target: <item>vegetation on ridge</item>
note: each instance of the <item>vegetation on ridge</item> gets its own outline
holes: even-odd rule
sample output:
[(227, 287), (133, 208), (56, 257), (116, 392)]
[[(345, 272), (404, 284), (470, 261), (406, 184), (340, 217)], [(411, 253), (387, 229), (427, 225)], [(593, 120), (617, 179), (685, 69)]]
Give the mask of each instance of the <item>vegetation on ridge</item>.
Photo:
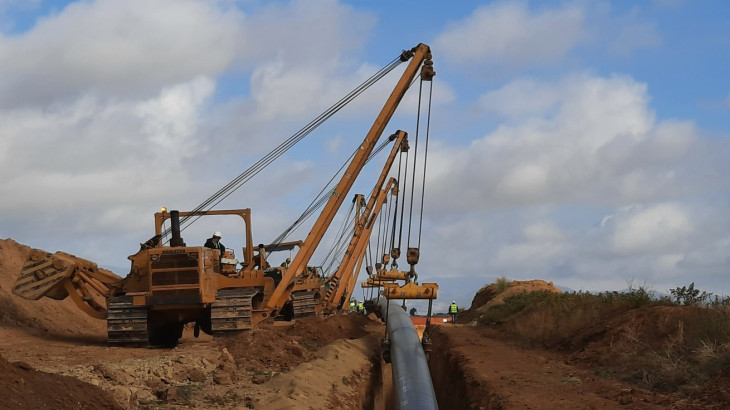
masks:
[[(543, 291), (521, 293), (505, 298), (504, 302), (476, 312), (476, 325), (493, 327), (520, 340), (551, 349), (557, 349), (569, 352), (573, 361), (591, 366), (597, 375), (614, 377), (648, 389), (667, 392), (693, 393), (720, 371), (730, 371), (730, 298), (721, 298), (695, 288), (693, 284), (670, 290), (671, 296), (655, 297), (642, 287), (630, 289), (626, 292), (603, 292), (596, 294), (585, 292), (558, 293)], [(505, 289), (504, 280), (493, 283), (495, 294)]]

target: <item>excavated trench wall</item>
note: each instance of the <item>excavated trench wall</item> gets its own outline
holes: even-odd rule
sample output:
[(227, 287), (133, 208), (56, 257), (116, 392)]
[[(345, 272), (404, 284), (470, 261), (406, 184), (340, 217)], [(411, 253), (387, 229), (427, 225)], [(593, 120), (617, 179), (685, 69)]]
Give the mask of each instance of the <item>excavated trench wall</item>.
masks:
[[(497, 395), (483, 393), (489, 391), (489, 387), (482, 385), (480, 381), (474, 378), (471, 368), (474, 364), (468, 362), (458, 349), (451, 349), (452, 344), (448, 335), (439, 329), (442, 326), (431, 326), (429, 333), (433, 344), (429, 359), (429, 366), (432, 380), (439, 408), (456, 410), (480, 408), (487, 409), (501, 409), (501, 400)], [(479, 366), (488, 366), (488, 363), (484, 363)]]
[[(364, 368), (353, 373), (353, 380), (359, 381), (360, 388), (356, 389), (349, 398), (348, 403), (353, 408), (365, 410), (395, 410), (392, 377), (392, 366), (382, 359), (382, 350), (380, 346), (379, 338), (369, 337), (368, 341), (373, 353), (369, 358), (370, 363), (369, 368)], [(330, 402), (337, 408), (346, 408), (343, 403), (338, 403), (336, 399)]]
[(395, 410), (393, 403), (392, 378), (391, 365), (386, 363), (379, 356), (373, 358), (373, 365), (369, 380), (369, 385), (367, 391), (363, 395), (362, 409), (387, 410)]

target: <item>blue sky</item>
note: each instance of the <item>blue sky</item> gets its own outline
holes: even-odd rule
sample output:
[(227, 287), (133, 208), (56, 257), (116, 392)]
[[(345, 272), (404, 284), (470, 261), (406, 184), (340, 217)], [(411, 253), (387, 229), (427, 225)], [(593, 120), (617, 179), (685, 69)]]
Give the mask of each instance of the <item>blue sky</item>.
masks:
[[(421, 257), (419, 279), (441, 284), (440, 309), (454, 299), (467, 306), (477, 289), (501, 276), (519, 280), (542, 279), (578, 290), (616, 290), (639, 285), (661, 292), (694, 282), (699, 289), (730, 295), (726, 277), (730, 263), (728, 159), (730, 126), (730, 3), (723, 1), (516, 1), (435, 3), (371, 1), (109, 1), (60, 2), (0, 0), (0, 196), (0, 236), (49, 251), (64, 250), (92, 260), (123, 275), (137, 243), (151, 236), (152, 214), (160, 207), (193, 208), (402, 51), (421, 42), (431, 45), (436, 73)], [(267, 242), (292, 222), (365, 134), (396, 78), (391, 75), (268, 169), (220, 205), (227, 208), (251, 207), (255, 241)], [(226, 246), (238, 248), (239, 230), (226, 222), (192, 228), (184, 234), (189, 245), (222, 229)], [(409, 94), (385, 133), (401, 128), (414, 134), (416, 101)], [(364, 173), (353, 192), (370, 192), (378, 161)]]

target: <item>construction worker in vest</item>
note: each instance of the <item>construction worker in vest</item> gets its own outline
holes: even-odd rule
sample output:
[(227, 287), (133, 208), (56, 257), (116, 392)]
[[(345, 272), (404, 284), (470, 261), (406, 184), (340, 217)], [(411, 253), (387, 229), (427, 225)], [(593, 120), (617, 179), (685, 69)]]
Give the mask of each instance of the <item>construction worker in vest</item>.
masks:
[(289, 268), (290, 264), (291, 264), (291, 260), (290, 258), (286, 258), (286, 259), (280, 266), (285, 268)]
[(358, 302), (357, 307), (358, 313), (364, 314), (364, 310), (365, 311), (363, 302)]
[(352, 312), (356, 311), (356, 304), (355, 300), (351, 300), (349, 307), (349, 311)]
[(449, 312), (452, 318), (452, 324), (456, 323), (458, 311), (458, 307), (455, 301), (452, 301), (451, 305), (449, 307)]

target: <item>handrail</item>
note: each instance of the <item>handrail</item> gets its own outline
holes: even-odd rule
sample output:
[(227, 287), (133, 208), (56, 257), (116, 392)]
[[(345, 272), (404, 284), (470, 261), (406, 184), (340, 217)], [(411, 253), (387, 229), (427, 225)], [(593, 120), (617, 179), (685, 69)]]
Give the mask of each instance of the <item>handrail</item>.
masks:
[(380, 301), (380, 308), (383, 313), (387, 312), (387, 331), (390, 342), (390, 355), (392, 367), (392, 377), (395, 396), (395, 408), (399, 410), (437, 410), (438, 407), (427, 360), (418, 335), (407, 313), (396, 302), (389, 302), (383, 297)]

